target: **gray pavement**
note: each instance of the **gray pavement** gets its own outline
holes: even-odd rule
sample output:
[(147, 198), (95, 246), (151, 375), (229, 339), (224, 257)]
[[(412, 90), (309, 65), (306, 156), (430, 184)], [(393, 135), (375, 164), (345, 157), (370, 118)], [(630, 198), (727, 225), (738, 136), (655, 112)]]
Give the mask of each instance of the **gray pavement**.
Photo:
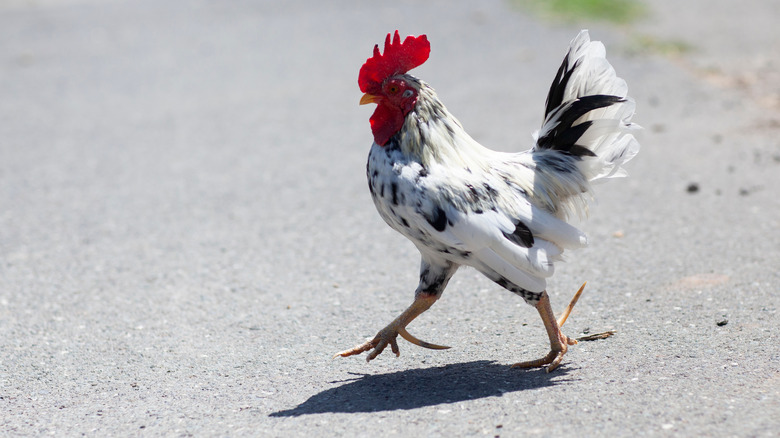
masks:
[[(780, 100), (775, 80), (779, 58), (776, 1), (711, 2), (652, 2), (649, 17), (633, 25), (541, 22), (507, 2), (269, 2), (17, 0), (0, 2), (0, 436), (651, 436), (776, 436), (780, 421), (780, 322), (777, 315), (780, 257)], [(402, 341), (400, 359), (386, 353), (368, 365), (361, 357), (331, 360), (332, 354), (374, 334), (411, 302), (419, 261), (415, 248), (381, 222), (366, 190), (364, 167), (371, 138), (367, 119), (372, 109), (358, 106), (357, 71), (386, 32), (427, 33), (433, 47), (430, 61), (415, 72), (435, 87), (449, 108), (481, 143), (502, 150), (526, 150), (540, 121), (545, 92), (570, 39), (584, 26), (607, 45), (609, 57), (639, 103), (636, 121), (645, 126), (642, 152), (629, 166), (631, 178), (601, 185), (588, 223), (591, 247), (570, 254), (550, 284), (553, 304), (560, 309), (583, 280), (590, 284), (565, 328), (570, 335), (615, 329), (614, 338), (574, 346), (557, 372), (509, 370), (508, 364), (547, 352), (546, 336), (536, 311), (469, 269), (458, 273), (439, 302), (409, 328), (421, 338), (454, 347), (446, 351), (427, 351)], [(690, 50), (670, 56), (636, 50), (636, 36), (688, 43)]]

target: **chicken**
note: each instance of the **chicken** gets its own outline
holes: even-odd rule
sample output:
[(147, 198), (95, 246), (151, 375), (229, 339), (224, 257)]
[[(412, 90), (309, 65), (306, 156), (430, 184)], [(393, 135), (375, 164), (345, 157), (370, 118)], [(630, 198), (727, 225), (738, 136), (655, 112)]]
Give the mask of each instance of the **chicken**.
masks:
[(592, 182), (626, 175), (621, 165), (633, 158), (640, 148), (633, 134), (639, 127), (631, 122), (636, 104), (627, 95), (627, 87), (606, 59), (604, 46), (599, 42), (591, 42), (587, 31), (582, 31), (572, 42), (547, 96), (542, 127), (534, 136), (535, 143), (529, 151), (517, 153), (497, 152), (484, 147), (467, 134), (460, 122), (448, 111), (428, 84), (406, 72), (427, 61), (431, 48), (426, 36), (400, 38), (398, 31), (386, 37), (383, 54), (376, 45), (373, 54), (360, 69), (358, 84), (364, 94), (359, 104), (378, 104), (370, 120), (374, 141), (368, 156), (367, 173), (370, 192), (378, 212), (386, 223), (412, 241), (422, 255), (419, 282), (412, 305), (369, 341), (334, 355), (345, 357), (369, 351), (367, 361), (376, 358), (388, 345), (398, 357), (397, 335), (417, 345), (437, 349), (449, 348), (418, 340), (406, 331), (407, 325), (437, 301), (458, 267), (469, 265), (536, 308), (547, 330), (552, 350), (543, 358), (512, 365), (525, 368), (546, 366), (548, 372), (558, 367), (569, 346), (577, 343), (559, 330), (582, 291), (581, 287), (559, 320), (555, 319), (546, 290), (546, 279), (553, 275), (555, 262), (560, 260), (564, 250), (585, 247), (587, 235), (566, 221), (574, 215), (586, 216)]

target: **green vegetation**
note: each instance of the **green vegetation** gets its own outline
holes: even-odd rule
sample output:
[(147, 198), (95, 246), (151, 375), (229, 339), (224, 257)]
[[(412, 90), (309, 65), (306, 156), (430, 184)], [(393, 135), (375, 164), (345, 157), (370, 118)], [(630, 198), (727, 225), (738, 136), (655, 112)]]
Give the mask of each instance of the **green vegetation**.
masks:
[(670, 57), (677, 57), (695, 50), (693, 46), (681, 40), (660, 38), (653, 36), (637, 33), (630, 24), (647, 17), (651, 11), (639, 0), (510, 0), (514, 5), (527, 10), (545, 19), (572, 22), (582, 25), (589, 21), (602, 21), (622, 26), (626, 32), (625, 44), (622, 48), (628, 55), (658, 55)]
[(513, 0), (516, 4), (529, 9), (544, 17), (552, 19), (562, 19), (568, 21), (588, 19), (606, 21), (618, 24), (627, 24), (640, 18), (646, 13), (645, 6), (636, 0)]

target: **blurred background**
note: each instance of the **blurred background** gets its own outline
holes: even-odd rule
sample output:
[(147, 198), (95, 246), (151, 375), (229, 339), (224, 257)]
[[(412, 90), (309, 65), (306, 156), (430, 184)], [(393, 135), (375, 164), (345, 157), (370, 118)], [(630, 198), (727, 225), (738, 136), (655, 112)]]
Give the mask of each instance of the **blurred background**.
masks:
[[(0, 0), (0, 411), (0, 435), (243, 435), (265, 431), (271, 436), (357, 434), (451, 436), (462, 434), (689, 434), (771, 436), (780, 414), (777, 291), (780, 281), (780, 64), (780, 3), (772, 0), (723, 1), (537, 0), (359, 2)], [(412, 73), (428, 82), (474, 138), (494, 150), (523, 151), (532, 145), (531, 133), (540, 126), (545, 95), (570, 41), (582, 27), (607, 46), (608, 57), (638, 103), (636, 122), (645, 127), (640, 155), (629, 164), (630, 178), (599, 187), (588, 230), (592, 247), (570, 254), (550, 284), (554, 305), (561, 305), (585, 279), (590, 286), (567, 326), (572, 334), (615, 329), (617, 337), (573, 348), (558, 376), (510, 371), (503, 366), (546, 350), (544, 332), (534, 310), (472, 271), (459, 272), (439, 304), (414, 324), (414, 333), (430, 341), (457, 347), (442, 354), (402, 344), (399, 360), (387, 354), (368, 365), (359, 357), (330, 362), (331, 355), (372, 335), (411, 302), (420, 257), (412, 245), (381, 222), (369, 197), (363, 169), (371, 140), (368, 108), (358, 106), (357, 70), (389, 31), (429, 35), (431, 59)]]

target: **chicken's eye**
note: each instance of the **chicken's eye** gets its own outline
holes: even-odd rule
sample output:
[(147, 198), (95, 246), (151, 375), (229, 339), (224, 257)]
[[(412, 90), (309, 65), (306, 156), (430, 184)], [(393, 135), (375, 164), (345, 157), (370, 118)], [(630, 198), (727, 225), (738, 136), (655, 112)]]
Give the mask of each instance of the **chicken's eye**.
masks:
[(395, 85), (390, 85), (388, 89), (388, 91), (390, 94), (394, 94), (398, 93), (399, 89), (399, 87)]

